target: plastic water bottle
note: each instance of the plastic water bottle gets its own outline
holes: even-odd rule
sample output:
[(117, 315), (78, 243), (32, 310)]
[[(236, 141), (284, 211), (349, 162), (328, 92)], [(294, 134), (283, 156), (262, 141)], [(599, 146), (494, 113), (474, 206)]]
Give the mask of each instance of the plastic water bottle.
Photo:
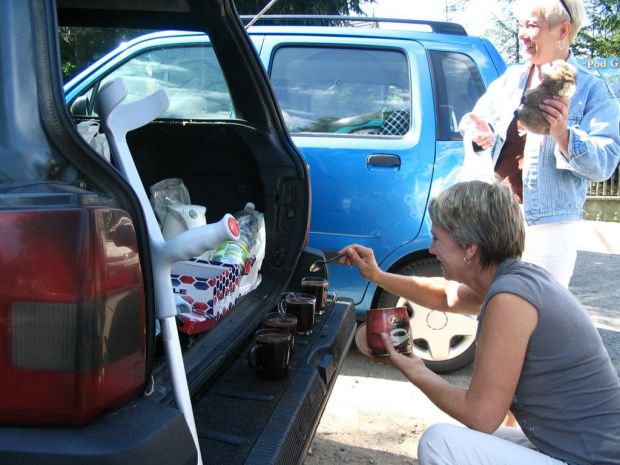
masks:
[(217, 249), (208, 251), (199, 257), (200, 259), (244, 266), (248, 258), (252, 252), (252, 246), (255, 245), (258, 234), (258, 222), (254, 203), (248, 202), (243, 210), (238, 212), (233, 215), (239, 224), (240, 235), (238, 240), (222, 242)]
[(227, 241), (222, 243), (219, 247), (212, 252), (209, 257), (204, 257), (205, 259), (239, 266), (243, 267), (248, 257), (248, 251), (245, 246), (235, 241)]
[(255, 216), (255, 206), (252, 202), (248, 202), (243, 210), (234, 215), (239, 225), (240, 231), (240, 236), (237, 242), (245, 247), (246, 251), (251, 251), (257, 232), (257, 222)]

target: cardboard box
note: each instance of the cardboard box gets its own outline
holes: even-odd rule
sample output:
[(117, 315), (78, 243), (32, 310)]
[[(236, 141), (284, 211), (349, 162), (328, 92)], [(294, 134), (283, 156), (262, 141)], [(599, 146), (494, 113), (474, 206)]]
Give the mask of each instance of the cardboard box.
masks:
[(179, 295), (192, 306), (192, 311), (188, 313), (180, 313), (178, 317), (183, 324), (179, 327), (179, 331), (191, 335), (211, 329), (222, 316), (232, 310), (239, 296), (241, 271), (241, 267), (237, 265), (232, 265), (196, 259), (192, 259), (188, 261), (178, 262), (173, 265), (171, 273), (173, 292)]

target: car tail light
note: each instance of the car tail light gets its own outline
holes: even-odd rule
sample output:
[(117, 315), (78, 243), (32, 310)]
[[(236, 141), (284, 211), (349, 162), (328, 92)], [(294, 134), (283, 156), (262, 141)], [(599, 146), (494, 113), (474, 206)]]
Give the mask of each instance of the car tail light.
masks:
[(73, 425), (86, 423), (107, 408), (117, 406), (141, 393), (145, 380), (145, 312), (143, 284), (133, 224), (125, 211), (96, 207), (76, 207), (65, 209), (38, 209), (2, 210), (0, 218), (0, 422), (16, 424), (54, 424)]

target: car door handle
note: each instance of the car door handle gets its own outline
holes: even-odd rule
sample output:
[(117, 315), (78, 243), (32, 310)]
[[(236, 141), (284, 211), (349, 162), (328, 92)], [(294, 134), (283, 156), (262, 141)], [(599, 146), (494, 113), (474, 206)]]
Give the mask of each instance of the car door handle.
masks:
[(391, 166), (400, 167), (401, 163), (401, 160), (399, 156), (391, 154), (386, 154), (376, 153), (368, 156), (367, 159), (367, 165), (374, 165)]

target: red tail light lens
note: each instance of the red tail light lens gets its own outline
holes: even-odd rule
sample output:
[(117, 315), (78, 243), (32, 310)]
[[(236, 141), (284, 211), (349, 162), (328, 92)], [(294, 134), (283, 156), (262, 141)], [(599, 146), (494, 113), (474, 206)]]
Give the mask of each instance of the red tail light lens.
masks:
[(77, 207), (63, 210), (3, 210), (0, 217), (0, 422), (16, 424), (81, 424), (87, 422), (104, 409), (116, 406), (140, 394), (145, 381), (145, 316), (143, 282), (132, 221), (125, 212), (116, 209)]

